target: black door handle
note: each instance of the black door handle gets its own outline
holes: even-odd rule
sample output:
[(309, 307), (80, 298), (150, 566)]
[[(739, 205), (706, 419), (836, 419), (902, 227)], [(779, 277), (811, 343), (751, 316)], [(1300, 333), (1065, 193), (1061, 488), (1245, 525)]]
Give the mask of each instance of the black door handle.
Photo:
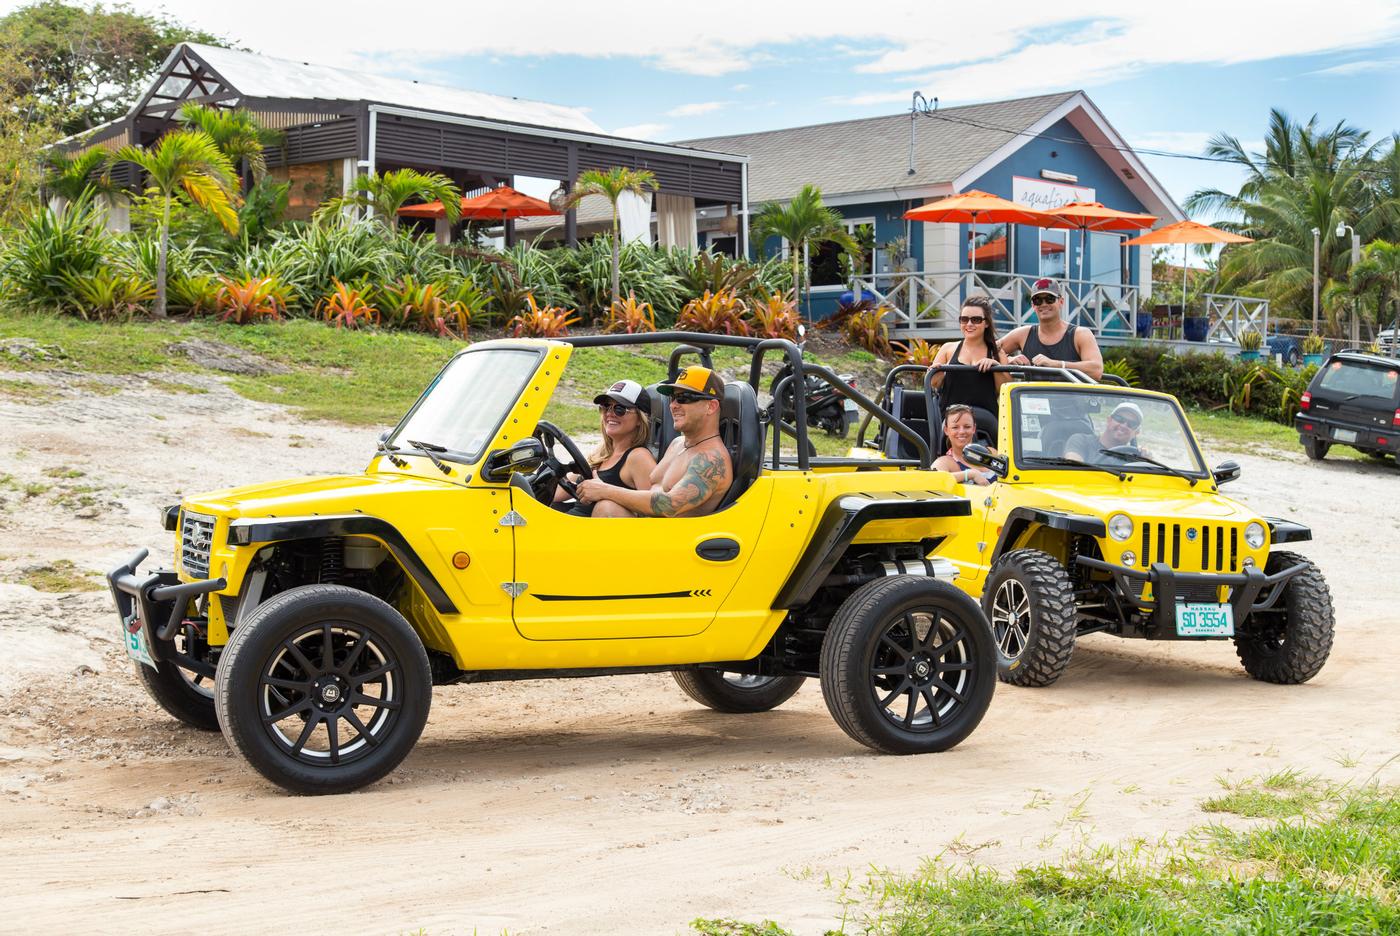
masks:
[(740, 554), (740, 545), (735, 541), (728, 538), (717, 538), (704, 541), (696, 547), (697, 554), (703, 559), (720, 562), (734, 559)]

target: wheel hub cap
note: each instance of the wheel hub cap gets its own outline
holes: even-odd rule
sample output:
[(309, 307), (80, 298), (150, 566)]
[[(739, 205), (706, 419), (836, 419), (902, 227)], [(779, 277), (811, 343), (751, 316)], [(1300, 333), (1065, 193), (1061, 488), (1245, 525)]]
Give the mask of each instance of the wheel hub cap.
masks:
[(930, 664), (924, 660), (920, 660), (913, 665), (913, 674), (917, 677), (921, 679), (927, 678), (931, 670)]

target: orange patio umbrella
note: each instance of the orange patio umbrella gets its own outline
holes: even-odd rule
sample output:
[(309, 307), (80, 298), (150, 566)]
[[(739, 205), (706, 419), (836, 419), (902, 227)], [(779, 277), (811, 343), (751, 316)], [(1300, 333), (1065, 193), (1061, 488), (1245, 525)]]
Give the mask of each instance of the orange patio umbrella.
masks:
[[(462, 220), (499, 220), (503, 222), (507, 219), (560, 214), (547, 203), (519, 192), (511, 187), (504, 185), (485, 193), (472, 197), (463, 197), (460, 204)], [(402, 207), (398, 212), (400, 216), (431, 218), (442, 218), (446, 216), (444, 206), (441, 201)]]
[[(935, 223), (966, 223), (974, 226), (979, 223), (1002, 224), (1024, 224), (1055, 228), (1074, 228), (1074, 224), (1045, 212), (977, 190), (968, 191), (928, 203), (904, 213), (906, 219)], [(975, 271), (976, 252), (971, 255)]]
[(1124, 242), (1127, 245), (1154, 245), (1177, 244), (1183, 245), (1183, 308), (1186, 303), (1187, 275), (1188, 267), (1186, 253), (1186, 244), (1235, 244), (1252, 242), (1252, 238), (1217, 229), (1211, 226), (1188, 220), (1171, 224)]
[(1107, 207), (1097, 202), (1072, 202), (1053, 209), (1049, 213), (1069, 221), (1081, 231), (1081, 248), (1079, 258), (1079, 280), (1084, 280), (1084, 256), (1086, 251), (1087, 233), (1091, 231), (1105, 231), (1138, 230), (1148, 228), (1158, 220), (1156, 216), (1127, 212)]

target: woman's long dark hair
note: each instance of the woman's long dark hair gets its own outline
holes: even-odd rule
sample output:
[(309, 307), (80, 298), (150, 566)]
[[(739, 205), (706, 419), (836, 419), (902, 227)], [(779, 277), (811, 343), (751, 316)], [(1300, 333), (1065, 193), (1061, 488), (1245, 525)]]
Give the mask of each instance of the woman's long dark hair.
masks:
[(964, 309), (970, 307), (980, 309), (984, 313), (985, 327), (983, 338), (987, 347), (989, 357), (999, 359), (998, 343), (994, 315), (996, 304), (991, 297), (984, 295), (970, 295), (962, 303), (960, 308)]

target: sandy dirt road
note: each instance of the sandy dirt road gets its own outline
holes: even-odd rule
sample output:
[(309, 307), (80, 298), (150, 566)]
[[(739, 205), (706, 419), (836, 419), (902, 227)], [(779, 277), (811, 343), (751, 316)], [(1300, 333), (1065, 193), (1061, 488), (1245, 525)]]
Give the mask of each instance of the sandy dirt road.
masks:
[[(1153, 645), (1094, 636), (1083, 640), (1063, 681), (1047, 690), (1000, 687), (980, 730), (954, 752), (912, 759), (871, 755), (839, 732), (812, 682), (777, 712), (729, 717), (698, 708), (665, 675), (469, 686), (438, 690), (427, 730), (415, 751), (390, 779), (351, 796), (296, 799), (270, 787), (230, 754), (221, 737), (183, 729), (143, 695), (121, 651), (106, 593), (48, 594), (0, 583), (0, 867), (6, 868), (0, 930), (19, 932), (254, 932), (269, 928), (362, 933), (681, 933), (696, 916), (770, 917), (807, 934), (840, 921), (840, 890), (825, 883), (879, 867), (908, 871), (938, 853), (1005, 867), (1057, 856), (1077, 845), (1177, 833), (1208, 820), (1199, 803), (1219, 790), (1218, 781), (1294, 768), (1336, 778), (1364, 780), (1400, 749), (1399, 653), (1400, 472), (1393, 464), (1309, 463), (1293, 453), (1237, 456), (1245, 471), (1230, 493), (1266, 511), (1313, 525), (1317, 539), (1302, 548), (1322, 565), (1335, 598), (1340, 628), (1331, 662), (1310, 685), (1280, 688), (1246, 679), (1229, 644)], [(247, 402), (210, 379), (181, 394), (160, 383), (123, 378), (98, 397), (74, 375), (2, 375), (44, 385), (46, 401), (0, 396), (0, 580), (15, 581), (25, 569), (65, 558), (96, 574), (144, 545), (158, 556), (168, 549), (155, 509), (184, 493), (250, 480), (361, 468), (375, 432), (300, 421), (278, 407)], [(1400, 781), (1395, 764), (1381, 778)]]

